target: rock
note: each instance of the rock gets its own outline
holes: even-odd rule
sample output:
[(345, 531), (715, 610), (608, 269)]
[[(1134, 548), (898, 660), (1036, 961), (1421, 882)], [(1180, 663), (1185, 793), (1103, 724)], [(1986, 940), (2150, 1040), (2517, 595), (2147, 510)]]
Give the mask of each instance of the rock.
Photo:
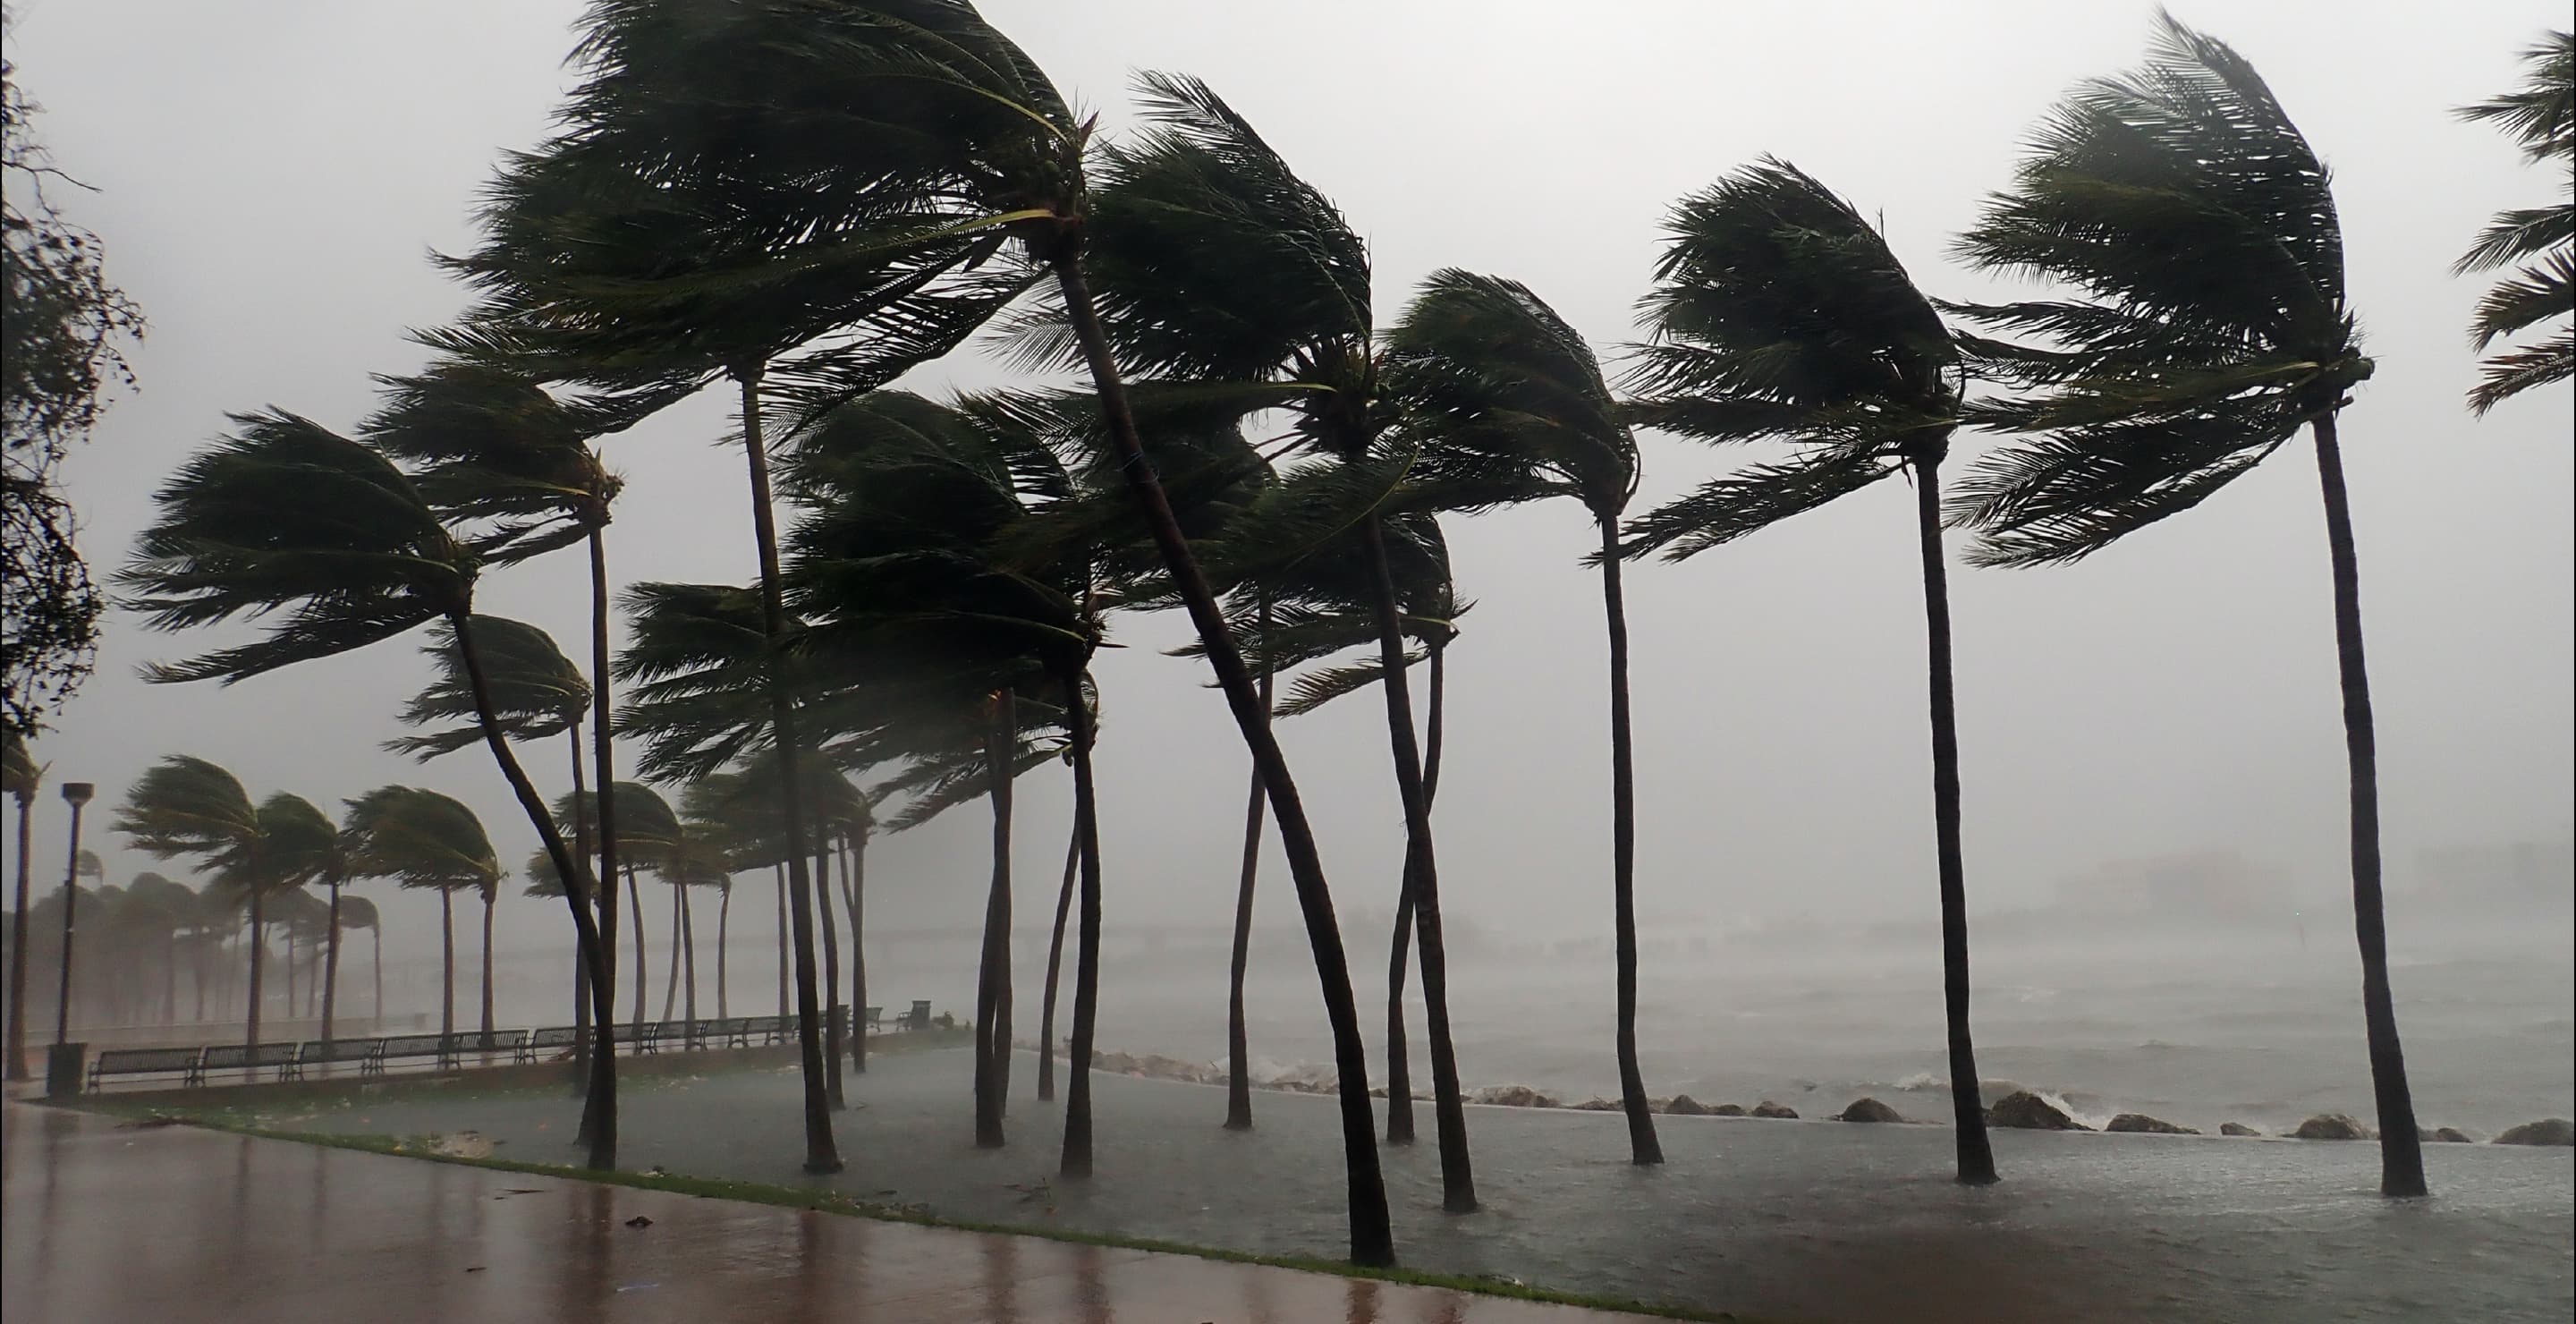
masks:
[(2472, 1137), (2453, 1127), (2441, 1127), (2422, 1132), (2422, 1139), (2438, 1143), (2474, 1143)]
[(2576, 1143), (2576, 1124), (2567, 1119), (2553, 1118), (2515, 1126), (2498, 1135), (2492, 1143), (2528, 1146), (2568, 1146)]
[(1900, 1123), (1905, 1120), (1891, 1107), (1873, 1098), (1864, 1097), (1853, 1102), (1832, 1120), (1856, 1123)]
[(1756, 1105), (1750, 1112), (1751, 1117), (1781, 1119), (1795, 1119), (1799, 1116), (1795, 1110), (1775, 1102), (1766, 1100)]
[(1742, 1106), (1729, 1103), (1715, 1106), (1709, 1109), (1709, 1116), (1742, 1117), (1747, 1115), (1745, 1110)]
[(1557, 1100), (1528, 1086), (1516, 1084), (1486, 1087), (1476, 1092), (1471, 1101), (1476, 1103), (1496, 1106), (1552, 1108), (1560, 1106)]
[(2017, 1091), (2005, 1096), (1987, 1109), (1986, 1121), (1989, 1126), (2003, 1128), (2087, 1131), (2091, 1128), (2079, 1123), (2042, 1097), (2029, 1091)]
[(2168, 1122), (2147, 1115), (2134, 1113), (2124, 1113), (2114, 1116), (2103, 1129), (2107, 1132), (2201, 1135), (2198, 1130)]
[(2258, 1129), (2231, 1121), (2221, 1124), (2219, 1135), (2233, 1137), (2261, 1137), (2264, 1133)]
[(1686, 1094), (1677, 1096), (1665, 1104), (1662, 1110), (1666, 1115), (1699, 1116), (1708, 1114), (1709, 1109)]
[(2371, 1132), (2363, 1124), (2348, 1116), (2337, 1114), (2319, 1114), (2303, 1122), (2290, 1134), (2292, 1138), (2304, 1140), (2337, 1141), (2359, 1140), (2369, 1138)]
[(1621, 1107), (1620, 1103), (1597, 1097), (1571, 1106), (1576, 1110), (1589, 1111), (1617, 1111)]

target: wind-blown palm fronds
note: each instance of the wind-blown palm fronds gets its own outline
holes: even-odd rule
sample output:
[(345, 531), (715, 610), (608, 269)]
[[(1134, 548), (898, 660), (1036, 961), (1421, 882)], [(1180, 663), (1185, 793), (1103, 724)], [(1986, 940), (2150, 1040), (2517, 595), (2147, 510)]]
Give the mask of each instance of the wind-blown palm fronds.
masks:
[[(2540, 324), (2576, 315), (2576, 197), (2552, 205), (2501, 211), (2454, 267), (2455, 275), (2514, 267), (2513, 275), (2496, 283), (2479, 303), (2471, 327), (2471, 344), (2478, 352)], [(2555, 167), (2563, 183), (2576, 186), (2576, 31), (2554, 31), (2522, 54), (2529, 79), (2521, 88), (2457, 112), (2464, 120), (2492, 123), (2518, 142), (2530, 164)], [(2562, 325), (2554, 336), (2499, 351), (2484, 360), (2482, 377), (2469, 396), (2472, 411), (2482, 414), (2511, 395), (2576, 376), (2576, 325)]]
[[(509, 618), (477, 614), (470, 618), (495, 716), (510, 739), (526, 741), (560, 735), (581, 722), (591, 699), (590, 685), (544, 630)], [(425, 761), (483, 741), (475, 693), (455, 643), (453, 625), (437, 625), (423, 651), (434, 666), (433, 680), (400, 712), (400, 721), (415, 727), (460, 720), (470, 724), (386, 741), (384, 747)]]
[(470, 808), (449, 796), (422, 788), (395, 785), (378, 788), (348, 803), (349, 866), (353, 877), (393, 879), (401, 887), (434, 891), (440, 896), (443, 946), (442, 1033), (454, 1032), (454, 946), (452, 907), (455, 892), (471, 889), (483, 902), (483, 1030), (488, 1036), (492, 1025), (491, 914), (504, 871), (479, 820)]

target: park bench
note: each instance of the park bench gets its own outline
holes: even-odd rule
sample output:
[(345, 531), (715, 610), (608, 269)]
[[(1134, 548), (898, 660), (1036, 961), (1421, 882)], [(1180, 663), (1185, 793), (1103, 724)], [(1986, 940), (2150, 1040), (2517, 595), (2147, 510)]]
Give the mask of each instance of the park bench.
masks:
[(628, 1046), (633, 1053), (657, 1053), (662, 1049), (666, 1029), (670, 1022), (643, 1022), (628, 1027)]
[(378, 1041), (379, 1051), (363, 1067), (364, 1074), (382, 1074), (393, 1061), (436, 1058), (443, 1066), (447, 1060), (446, 1047), (449, 1037), (433, 1033), (386, 1037)]
[(752, 1017), (730, 1017), (702, 1022), (702, 1037), (707, 1044), (719, 1047), (748, 1047)]
[(516, 1060), (522, 1064), (539, 1060), (539, 1056), (547, 1050), (558, 1049), (569, 1051), (577, 1047), (584, 1040), (586, 1027), (560, 1026), (538, 1029), (528, 1034), (524, 1043), (520, 1046)]
[(931, 1001), (925, 1000), (913, 1000), (910, 1011), (900, 1020), (901, 1027), (908, 1030), (926, 1030), (930, 1027), (931, 1017)]
[(882, 1015), (884, 1010), (883, 1006), (868, 1006), (863, 1009), (862, 1023), (864, 1031), (880, 1031), (882, 1027)]
[(183, 1073), (183, 1083), (189, 1087), (203, 1084), (201, 1064), (202, 1048), (183, 1048), (113, 1049), (100, 1052), (92, 1061), (89, 1073), (89, 1089), (99, 1091), (105, 1078), (111, 1076), (134, 1076), (175, 1072)]
[(787, 1034), (784, 1019), (774, 1016), (746, 1017), (742, 1032), (745, 1043), (756, 1037), (766, 1046), (774, 1046), (785, 1041)]
[(479, 1057), (507, 1054), (515, 1061), (522, 1055), (529, 1033), (525, 1028), (504, 1030), (496, 1029), (488, 1033), (479, 1030), (451, 1032), (443, 1057), (450, 1064), (470, 1056)]
[(279, 1043), (264, 1043), (256, 1045), (213, 1045), (205, 1048), (199, 1066), (201, 1079), (208, 1073), (225, 1070), (247, 1070), (255, 1073), (259, 1068), (274, 1068), (279, 1081), (301, 1079), (299, 1056), (301, 1045), (293, 1041)]
[(300, 1047), (297, 1058), (299, 1066), (334, 1064), (355, 1062), (361, 1064), (361, 1068), (375, 1056), (379, 1041), (369, 1038), (336, 1038), (329, 1041), (305, 1041)]

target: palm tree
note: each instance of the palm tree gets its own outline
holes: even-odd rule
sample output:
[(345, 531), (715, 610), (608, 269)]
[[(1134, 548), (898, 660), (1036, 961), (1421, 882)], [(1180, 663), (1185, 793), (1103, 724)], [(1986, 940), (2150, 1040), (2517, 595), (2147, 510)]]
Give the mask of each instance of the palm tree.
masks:
[(1958, 248), (1976, 266), (2058, 280), (2080, 292), (2070, 300), (1970, 306), (1962, 310), (1995, 327), (2049, 337), (2054, 348), (1975, 342), (1997, 377), (2037, 393), (1983, 403), (1972, 414), (1994, 428), (2032, 435), (1988, 454), (1954, 494), (1953, 519), (1980, 532), (1971, 562), (2012, 567), (2070, 562), (2200, 502), (2308, 429), (2315, 443), (2328, 536), (2350, 781), (2351, 868), (2367, 1033), (2380, 1127), (2385, 1195), (2424, 1194), (2422, 1156), (2396, 1028), (2385, 948), (2374, 727), (2363, 651), (2356, 556), (2336, 422), (2350, 391), (2372, 375), (2345, 292), (2342, 240), (2326, 169), (2255, 70), (2236, 51), (2166, 16), (2140, 73), (2080, 84), (2044, 123), (2009, 192), (1996, 196)]
[(1946, 568), (1940, 537), (1939, 470), (1960, 417), (1961, 368), (1948, 331), (1878, 233), (1850, 204), (1787, 162), (1765, 159), (1676, 204), (1654, 288), (1641, 305), (1654, 339), (1640, 349), (1632, 381), (1640, 393), (1637, 421), (1715, 444), (1779, 439), (1796, 448), (1792, 458), (1730, 472), (1630, 523), (1624, 555), (1686, 559), (1903, 472), (1913, 481), (1927, 628), (1934, 815), (1942, 919), (1945, 1001), (1959, 1181), (1975, 1185), (1995, 1181), (1970, 1033), (1966, 911)]
[[(2482, 381), (2470, 391), (2470, 407), (2480, 415), (2507, 397), (2576, 375), (2576, 326), (2563, 323), (2576, 308), (2576, 199), (2550, 206), (2502, 211), (2454, 266), (2455, 274), (2489, 271), (2520, 262), (2511, 279), (2497, 282), (2479, 304), (2470, 329), (2473, 347), (2482, 353), (2497, 341), (2553, 319), (2563, 321), (2556, 335), (2547, 340), (2498, 352), (2485, 360)], [(2521, 145), (2528, 163), (2570, 162), (2560, 170), (2576, 169), (2576, 31), (2552, 31), (2522, 54), (2528, 80), (2517, 90), (2458, 111), (2463, 120), (2495, 122)]]
[(1580, 500), (1597, 526), (1609, 649), (1613, 892), (1617, 979), (1619, 1067), (1634, 1164), (1663, 1161), (1636, 1050), (1635, 793), (1620, 522), (1638, 483), (1637, 445), (1587, 342), (1550, 307), (1520, 283), (1449, 269), (1433, 273), (1390, 338), (1389, 389), (1406, 401), (1408, 422), (1439, 486), (1445, 479), (1462, 505), (1488, 505), (1566, 496)]
[(220, 766), (192, 756), (174, 754), (153, 765), (134, 783), (111, 825), (137, 848), (161, 859), (195, 857), (221, 890), (242, 900), (250, 928), (245, 1045), (257, 1048), (263, 1007), (263, 962), (268, 902), (278, 893), (299, 888), (307, 880), (312, 840), (335, 831), (327, 818), (307, 800), (281, 791), (254, 805), (240, 781)]
[[(1110, 342), (1130, 368), (1157, 379), (1236, 384), (1245, 410), (1280, 407), (1300, 441), (1348, 468), (1398, 474), (1409, 458), (1391, 446), (1396, 403), (1386, 392), (1372, 308), (1367, 247), (1329, 199), (1294, 173), (1239, 115), (1197, 80), (1147, 74), (1138, 91), (1152, 126), (1135, 146), (1108, 149), (1110, 179), (1097, 201), (1102, 226), (1091, 242)], [(1445, 949), (1436, 860), (1411, 694), (1405, 675), (1402, 614), (1386, 551), (1384, 512), (1372, 508), (1356, 526), (1375, 579), (1373, 597), (1389, 739), (1407, 831), (1405, 874), (1414, 899), (1430, 1038), (1445, 1210), (1470, 1212), (1476, 1200), (1448, 1014)]]
[[(174, 631), (267, 614), (275, 619), (259, 640), (145, 671), (157, 684), (216, 678), (227, 683), (388, 639), (433, 620), (446, 621), (477, 699), (486, 745), (561, 873), (589, 890), (584, 864), (563, 842), (543, 799), (518, 762), (488, 698), (488, 682), (470, 625), (477, 556), (446, 529), (405, 475), (379, 453), (288, 412), (235, 415), (238, 432), (192, 458), (157, 494), (161, 520), (143, 534), (119, 581), (154, 630)], [(586, 895), (568, 897), (579, 950), (591, 968), (595, 1000), (607, 996), (597, 932)], [(593, 1131), (592, 1166), (614, 1166), (614, 1108)], [(594, 1088), (613, 1098), (613, 1063), (603, 1055), (593, 1069), (611, 1080)]]
[[(595, 810), (600, 832), (598, 924), (610, 936), (616, 930), (616, 805), (609, 677), (610, 598), (604, 537), (621, 484), (591, 444), (585, 421), (525, 377), (485, 363), (440, 362), (418, 377), (379, 377), (388, 394), (386, 406), (364, 426), (369, 442), (417, 468), (418, 488), (444, 520), (475, 527), (477, 550), (493, 564), (512, 564), (580, 541), (589, 552), (591, 669), (599, 684), (578, 686), (591, 709), (597, 802), (574, 821), (576, 854), (589, 857), (591, 813)], [(594, 1129), (611, 1101), (589, 1081), (583, 1131)], [(573, 782), (577, 793), (583, 784), (578, 710), (565, 723), (573, 743)], [(615, 944), (609, 940), (599, 952), (614, 988)], [(593, 1059), (613, 1051), (605, 1043), (588, 1047)], [(578, 682), (578, 670), (562, 666)], [(452, 715), (471, 714), (470, 704)]]
[[(351, 874), (347, 842), (336, 825), (315, 806), (294, 796), (274, 796), (262, 806), (261, 813), (268, 837), (264, 848), (267, 861), (280, 877), (293, 880), (294, 886), (284, 895), (306, 912), (304, 931), (321, 942), (321, 997), (320, 1038), (327, 1048), (335, 1040), (336, 984), (342, 888)], [(315, 901), (301, 889), (317, 882), (326, 889), (327, 901)], [(290, 925), (290, 943), (298, 931)]]
[(180, 933), (196, 927), (198, 900), (196, 892), (154, 871), (139, 872), (127, 889), (128, 902), (142, 915), (149, 918), (160, 949), (156, 960), (164, 972), (160, 1002), (163, 1023), (177, 1023), (177, 981)]
[(341, 929), (364, 929), (371, 933), (373, 940), (371, 967), (373, 990), (369, 1011), (370, 1018), (380, 1030), (383, 1015), (381, 953), (382, 940), (380, 914), (373, 901), (364, 897), (346, 896), (341, 898), (339, 925)]
[(25, 1000), (27, 985), (27, 938), (30, 923), (32, 804), (42, 782), (43, 768), (35, 763), (27, 740), (13, 725), (0, 730), (0, 787), (15, 801), (17, 862), (9, 941), (8, 1002), (6, 1029), (6, 1080), (21, 1081), (31, 1078), (25, 1055)]
[(454, 1033), (454, 944), (452, 905), (455, 892), (471, 888), (483, 903), (481, 1005), (485, 1047), (494, 1026), (491, 951), (493, 906), (503, 872), (482, 825), (471, 809), (451, 797), (421, 788), (389, 784), (350, 801), (347, 815), (351, 874), (357, 877), (394, 879), (401, 887), (434, 890), (440, 897), (442, 928), (442, 1035)]

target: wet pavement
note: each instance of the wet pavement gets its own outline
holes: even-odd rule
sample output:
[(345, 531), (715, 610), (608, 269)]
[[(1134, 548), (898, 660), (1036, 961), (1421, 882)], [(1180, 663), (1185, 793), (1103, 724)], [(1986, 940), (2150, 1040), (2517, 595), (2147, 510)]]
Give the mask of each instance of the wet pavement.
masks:
[(824, 1320), (916, 1324), (1321, 1324), (1608, 1324), (1637, 1317), (1183, 1256), (933, 1228), (399, 1158), (173, 1126), (136, 1128), (101, 1117), (15, 1103), (0, 1106), (0, 1314), (13, 1324), (365, 1321), (559, 1321), (570, 1324), (746, 1320), (785, 1324)]

